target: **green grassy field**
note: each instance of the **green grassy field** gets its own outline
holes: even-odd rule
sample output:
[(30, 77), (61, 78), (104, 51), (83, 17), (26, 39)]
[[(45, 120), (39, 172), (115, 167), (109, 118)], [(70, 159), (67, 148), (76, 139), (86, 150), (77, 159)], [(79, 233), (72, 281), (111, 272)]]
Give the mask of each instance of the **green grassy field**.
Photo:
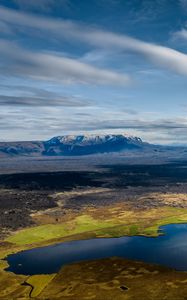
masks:
[(35, 243), (41, 243), (50, 240), (63, 238), (71, 235), (73, 240), (76, 234), (82, 234), (92, 232), (97, 237), (117, 237), (125, 235), (150, 235), (154, 236), (158, 235), (158, 228), (163, 225), (174, 223), (180, 223), (187, 222), (187, 209), (164, 207), (165, 208), (151, 209), (148, 211), (142, 211), (141, 215), (137, 212), (131, 210), (118, 214), (113, 212), (111, 207), (109, 213), (104, 215), (102, 220), (100, 214), (97, 218), (97, 211), (77, 216), (63, 224), (49, 224), (37, 226), (19, 231), (7, 238), (7, 241), (19, 245), (27, 245)]
[[(17, 231), (8, 237), (2, 244), (0, 252), (0, 258), (4, 258), (6, 255), (17, 252), (22, 250), (70, 240), (81, 239), (87, 239), (97, 237), (118, 237), (126, 235), (138, 235), (157, 236), (159, 227), (163, 225), (174, 223), (183, 223), (187, 222), (187, 209), (168, 207), (168, 206), (141, 211), (125, 208), (120, 204), (114, 207), (110, 206), (102, 208), (93, 208), (85, 210), (80, 214), (74, 215), (65, 222), (57, 224), (45, 224)], [(118, 272), (114, 275), (116, 268), (114, 264), (108, 266), (109, 278), (101, 284), (97, 280), (99, 271), (103, 274), (100, 263), (95, 262), (95, 267), (97, 264), (97, 270), (87, 272), (82, 269), (82, 263), (74, 266), (72, 265), (64, 269), (58, 274), (30, 276), (20, 276), (4, 271), (7, 266), (6, 261), (0, 260), (0, 289), (3, 291), (0, 299), (28, 299), (31, 292), (33, 299), (46, 299), (47, 295), (52, 299), (56, 297), (55, 293), (60, 293), (62, 299), (73, 299), (76, 294), (76, 300), (83, 299), (92, 299), (100, 300), (99, 295), (108, 295), (109, 299), (115, 299), (109, 297), (119, 297), (117, 299), (135, 299), (133, 295), (139, 295), (138, 288), (146, 279), (146, 284), (141, 295), (145, 296), (149, 289), (149, 280), (148, 271), (143, 272), (137, 271), (135, 277), (133, 272), (128, 271), (129, 278), (124, 276), (125, 273)], [(172, 275), (174, 271), (167, 269), (168, 274), (166, 289), (162, 284), (163, 274), (157, 277), (153, 291), (162, 285), (164, 293), (168, 292), (168, 295), (175, 295), (175, 290), (172, 294), (168, 291), (176, 286), (180, 288), (186, 286), (182, 283), (187, 281), (187, 273), (175, 272), (175, 276)], [(83, 288), (79, 289), (78, 286), (86, 279), (81, 277), (81, 272), (75, 279), (73, 276), (73, 269), (76, 274), (80, 270), (84, 271), (87, 277), (90, 278), (90, 283), (84, 282)], [(128, 293), (120, 289), (120, 285), (129, 286)], [(156, 299), (156, 295), (151, 296), (145, 299)], [(131, 268), (135, 268), (134, 262), (131, 262)], [(91, 287), (92, 280), (94, 276), (95, 283)], [(176, 284), (176, 275), (180, 282)], [(152, 278), (150, 283), (154, 282), (154, 278)], [(68, 277), (68, 282), (63, 278)], [(124, 272), (127, 268), (124, 264)], [(26, 281), (28, 285), (22, 285)], [(176, 300), (185, 298), (174, 298)], [(31, 291), (31, 286), (33, 286), (32, 294)], [(107, 261), (110, 265), (111, 260)], [(168, 297), (164, 299), (173, 299)], [(141, 267), (144, 268), (143, 262)], [(4, 297), (8, 294), (8, 298)], [(96, 295), (95, 299), (92, 295)], [(180, 276), (179, 274), (186, 274)]]

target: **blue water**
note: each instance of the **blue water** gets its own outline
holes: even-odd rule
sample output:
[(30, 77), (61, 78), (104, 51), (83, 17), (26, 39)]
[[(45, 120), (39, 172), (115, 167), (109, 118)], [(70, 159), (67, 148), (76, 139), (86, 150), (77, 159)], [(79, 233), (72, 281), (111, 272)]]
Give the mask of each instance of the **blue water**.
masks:
[(155, 238), (139, 236), (115, 238), (106, 238), (85, 240), (73, 241), (24, 251), (7, 256), (6, 260), (10, 266), (6, 270), (19, 274), (31, 275), (36, 274), (45, 274), (56, 273), (63, 265), (84, 260), (90, 260), (115, 256), (152, 263), (155, 263), (174, 268), (173, 269), (187, 271), (187, 224), (179, 224), (175, 225), (167, 225), (160, 228), (164, 234)]

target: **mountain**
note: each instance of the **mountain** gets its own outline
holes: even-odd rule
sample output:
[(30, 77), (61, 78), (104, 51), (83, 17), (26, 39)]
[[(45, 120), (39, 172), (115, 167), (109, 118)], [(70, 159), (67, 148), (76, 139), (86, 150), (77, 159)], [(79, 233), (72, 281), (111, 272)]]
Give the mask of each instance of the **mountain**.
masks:
[(141, 149), (144, 144), (140, 138), (136, 137), (132, 137), (120, 134), (122, 135), (80, 135), (76, 136), (72, 135), (66, 136), (59, 136), (55, 137), (44, 143), (45, 147), (44, 155), (85, 155), (97, 153), (115, 152), (130, 149)]
[(123, 134), (115, 135), (109, 134), (111, 135), (70, 135), (53, 137), (53, 138), (47, 141), (19, 142), (0, 142), (0, 156), (15, 156), (19, 155), (34, 156), (41, 156), (39, 155), (48, 156), (65, 156), (82, 155), (86, 155), (100, 153), (116, 152), (120, 151), (131, 150), (140, 150), (145, 148), (149, 146), (149, 144), (142, 141), (141, 138), (125, 135)]
[(41, 153), (45, 150), (44, 147), (44, 143), (42, 142), (31, 141), (29, 142), (0, 142), (0, 157), (15, 156), (21, 155), (19, 156), (25, 155), (29, 156), (30, 155), (32, 156), (41, 155)]

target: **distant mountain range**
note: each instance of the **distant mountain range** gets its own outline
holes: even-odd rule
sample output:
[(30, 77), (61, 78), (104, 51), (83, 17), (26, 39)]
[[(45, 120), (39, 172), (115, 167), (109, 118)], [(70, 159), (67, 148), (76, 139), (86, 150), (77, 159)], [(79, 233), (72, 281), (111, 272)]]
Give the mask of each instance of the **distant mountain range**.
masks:
[(142, 139), (138, 137), (125, 135), (126, 134), (109, 134), (107, 135), (70, 135), (58, 136), (54, 137), (47, 141), (4, 142), (0, 142), (0, 157), (30, 156), (75, 156), (96, 154), (118, 152), (143, 152), (150, 153), (161, 152), (175, 151), (182, 150), (182, 152), (187, 153), (187, 146), (167, 146), (155, 145), (142, 141)]
[(111, 134), (107, 135), (70, 135), (53, 137), (53, 138), (47, 141), (15, 142), (0, 142), (0, 156), (37, 156), (65, 156), (86, 155), (100, 153), (105, 153), (122, 151), (131, 150), (143, 150), (144, 148), (151, 147), (151, 144), (146, 143), (142, 141), (140, 137), (135, 137), (122, 134), (116, 135)]

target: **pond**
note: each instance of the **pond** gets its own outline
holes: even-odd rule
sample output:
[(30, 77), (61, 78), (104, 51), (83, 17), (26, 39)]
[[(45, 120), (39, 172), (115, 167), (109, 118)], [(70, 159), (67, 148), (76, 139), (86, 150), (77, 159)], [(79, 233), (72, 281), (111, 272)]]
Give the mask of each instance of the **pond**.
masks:
[(154, 263), (174, 268), (174, 269), (182, 271), (187, 271), (187, 224), (173, 224), (169, 225), (163, 226), (160, 229), (164, 234), (157, 237), (150, 237), (138, 236), (115, 238), (103, 238), (66, 242), (49, 246), (22, 251), (15, 254), (8, 255), (6, 259), (9, 265), (9, 267), (5, 270), (20, 274), (30, 275), (39, 274), (49, 274), (58, 272), (60, 268), (64, 265), (85, 260), (90, 260), (115, 256), (121, 257), (134, 260), (138, 260), (150, 263)]

